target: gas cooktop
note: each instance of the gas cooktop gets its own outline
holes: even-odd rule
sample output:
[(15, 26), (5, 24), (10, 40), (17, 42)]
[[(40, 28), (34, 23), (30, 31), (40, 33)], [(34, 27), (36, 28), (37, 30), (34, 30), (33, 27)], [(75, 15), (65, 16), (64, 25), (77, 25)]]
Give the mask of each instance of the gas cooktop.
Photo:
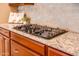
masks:
[(27, 33), (37, 36), (47, 39), (50, 39), (55, 37), (59, 35), (67, 32), (68, 31), (58, 28), (52, 28), (47, 26), (43, 26), (35, 24), (25, 24), (27, 25), (23, 25), (15, 26), (14, 29), (25, 32), (26, 33)]

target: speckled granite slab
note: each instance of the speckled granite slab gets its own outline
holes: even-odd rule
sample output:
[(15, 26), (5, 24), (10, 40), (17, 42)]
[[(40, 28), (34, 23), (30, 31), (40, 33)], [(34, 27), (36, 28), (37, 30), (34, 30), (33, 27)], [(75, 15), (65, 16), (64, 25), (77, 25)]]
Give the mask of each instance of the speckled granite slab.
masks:
[(38, 37), (33, 35), (27, 34), (20, 31), (18, 31), (12, 28), (17, 25), (19, 24), (0, 24), (0, 27), (2, 27), (9, 30), (17, 33), (26, 37), (28, 37), (34, 40), (38, 41), (47, 45), (58, 49), (67, 53), (74, 55), (77, 55), (75, 56), (79, 55), (79, 34), (74, 32), (68, 32), (64, 34), (63, 34), (51, 39), (52, 40), (47, 40), (43, 38)]

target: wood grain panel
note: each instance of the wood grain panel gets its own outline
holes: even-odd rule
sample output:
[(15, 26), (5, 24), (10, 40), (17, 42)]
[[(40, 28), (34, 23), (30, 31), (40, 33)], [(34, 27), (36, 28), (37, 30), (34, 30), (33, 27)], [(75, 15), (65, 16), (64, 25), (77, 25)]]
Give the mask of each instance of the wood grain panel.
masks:
[(39, 55), (32, 51), (24, 47), (17, 43), (13, 41), (11, 41), (11, 55), (14, 56), (39, 56)]
[(0, 33), (0, 56), (4, 56), (5, 54), (5, 50), (4, 52), (5, 47), (4, 42), (5, 44), (5, 40), (4, 40), (2, 35)]
[(9, 31), (0, 27), (0, 33), (8, 37), (9, 37)]
[(5, 40), (4, 46), (5, 44), (5, 56), (10, 56), (10, 39), (4, 36), (3, 37), (4, 41)]
[(15, 33), (11, 32), (11, 39), (16, 41), (29, 48), (33, 50), (33, 51), (37, 51), (35, 52), (42, 54), (40, 55), (45, 55), (44, 49), (45, 45), (42, 44), (34, 41), (31, 39), (24, 37), (21, 35), (19, 35)]
[(69, 56), (69, 55), (59, 51), (52, 48), (48, 47), (48, 56)]

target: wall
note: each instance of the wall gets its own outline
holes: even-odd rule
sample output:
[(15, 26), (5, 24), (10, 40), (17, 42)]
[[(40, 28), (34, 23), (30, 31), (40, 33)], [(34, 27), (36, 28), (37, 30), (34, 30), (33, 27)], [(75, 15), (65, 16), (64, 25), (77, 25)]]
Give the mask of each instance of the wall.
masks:
[(0, 24), (3, 23), (8, 23), (8, 18), (10, 10), (9, 5), (8, 7), (8, 3), (0, 3)]
[(72, 31), (79, 32), (79, 4), (75, 4), (69, 3), (71, 4), (66, 3), (68, 4), (64, 3), (63, 4), (59, 3), (58, 4), (56, 3), (37, 3), (33, 6), (19, 6), (18, 10), (20, 11), (18, 12), (26, 12), (29, 17), (31, 17), (31, 23), (39, 24), (43, 25), (47, 25), (51, 27), (58, 27), (70, 30)]

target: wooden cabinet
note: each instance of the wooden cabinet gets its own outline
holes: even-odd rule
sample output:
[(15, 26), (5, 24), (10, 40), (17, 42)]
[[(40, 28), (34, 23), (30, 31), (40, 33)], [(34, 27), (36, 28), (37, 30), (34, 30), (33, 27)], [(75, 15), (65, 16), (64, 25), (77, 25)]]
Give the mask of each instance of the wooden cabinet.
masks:
[(18, 12), (18, 6), (24, 6), (27, 5), (25, 6), (30, 5), (34, 5), (34, 3), (9, 3), (9, 4), (11, 11), (16, 12)]
[(9, 47), (9, 39), (1, 34), (0, 35), (0, 56), (9, 56), (10, 55), (9, 50), (10, 52)]
[(2, 35), (0, 33), (0, 56), (4, 56), (4, 45), (5, 41)]
[[(29, 38), (23, 36), (15, 33), (13, 32), (11, 32), (11, 39), (18, 42), (19, 43), (25, 46), (26, 47), (27, 47), (32, 50), (41, 55), (45, 55), (44, 48), (45, 50), (45, 45), (35, 41)], [(29, 47), (29, 45), (30, 45), (30, 46)]]
[(10, 46), (8, 45), (10, 45), (9, 32), (8, 30), (1, 28), (0, 29), (0, 56), (9, 56), (10, 54)]
[(14, 56), (38, 56), (40, 55), (30, 50), (19, 44), (11, 40), (11, 55)]
[(34, 3), (9, 3), (10, 8), (11, 7), (15, 7), (27, 5), (34, 5)]
[(69, 55), (63, 52), (57, 50), (53, 48), (48, 47), (48, 56), (69, 56)]

